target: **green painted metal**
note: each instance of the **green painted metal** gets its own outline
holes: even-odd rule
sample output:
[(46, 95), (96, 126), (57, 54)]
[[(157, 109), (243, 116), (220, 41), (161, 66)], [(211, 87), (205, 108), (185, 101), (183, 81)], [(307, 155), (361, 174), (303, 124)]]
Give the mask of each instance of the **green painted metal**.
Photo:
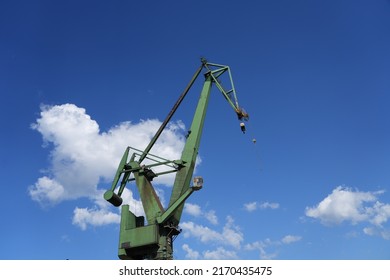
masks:
[(159, 228), (158, 224), (144, 225), (144, 218), (135, 216), (129, 209), (129, 205), (123, 205), (121, 211), (121, 216), (120, 233), (118, 255), (120, 259), (136, 260), (151, 259), (155, 258), (156, 252), (158, 249), (159, 233)]
[[(159, 215), (160, 216), (164, 211), (164, 209), (151, 183), (151, 176), (154, 176), (147, 173), (152, 171), (150, 169), (142, 168), (133, 173), (136, 181), (136, 185), (142, 202), (148, 224), (153, 224)], [(138, 167), (136, 162), (132, 162), (131, 164), (133, 168)]]
[(177, 212), (178, 208), (182, 206), (187, 198), (196, 190), (195, 188), (191, 187), (186, 190), (173, 204), (169, 206), (163, 214), (156, 219), (157, 223), (162, 224), (166, 222), (173, 214)]
[[(170, 206), (185, 192), (189, 189), (199, 149), (201, 137), (205, 119), (208, 104), (212, 83), (211, 75), (206, 74), (206, 78), (198, 103), (186, 143), (182, 153), (181, 160), (185, 162), (184, 167), (177, 172), (169, 204)], [(177, 211), (173, 215), (172, 223), (178, 226), (184, 205), (179, 205)]]
[[(208, 62), (202, 58), (201, 65), (196, 71), (189, 83), (144, 151), (133, 148), (127, 147), (120, 162), (110, 189), (105, 192), (104, 197), (107, 201), (117, 207), (122, 204), (121, 196), (128, 182), (135, 181), (145, 213), (147, 224), (145, 224), (145, 217), (141, 216), (137, 217), (134, 213), (130, 211), (129, 205), (123, 205), (121, 209), (121, 219), (118, 252), (119, 259), (173, 259), (173, 240), (180, 233), (179, 224), (185, 202), (193, 192), (202, 188), (203, 181), (201, 177), (194, 178), (194, 186), (190, 186), (199, 149), (204, 124), (212, 85), (216, 85), (235, 112), (240, 121), (249, 119), (247, 113), (239, 106), (229, 67)], [(149, 153), (151, 149), (182, 102), (202, 70), (206, 68), (205, 79), (184, 148), (180, 159), (172, 160), (165, 159)], [(164, 209), (152, 184), (154, 178), (171, 172), (176, 172), (175, 180), (167, 209)], [(226, 72), (228, 73), (231, 89), (225, 91), (219, 78)], [(155, 173), (151, 167), (165, 166), (167, 170)], [(149, 164), (141, 164), (144, 160), (148, 160)]]

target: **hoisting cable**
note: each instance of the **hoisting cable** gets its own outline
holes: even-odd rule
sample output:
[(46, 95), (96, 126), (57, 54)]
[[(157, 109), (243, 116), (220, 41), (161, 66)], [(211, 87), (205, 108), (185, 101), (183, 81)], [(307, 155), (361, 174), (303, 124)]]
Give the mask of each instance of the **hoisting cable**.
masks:
[(204, 66), (204, 62), (202, 60), (202, 64), (197, 70), (190, 81), (187, 86), (179, 97), (164, 121), (154, 136), (149, 144), (145, 149), (138, 161), (139, 165), (142, 162), (150, 151), (157, 140), (174, 114), (181, 103), (189, 91), (196, 79), (198, 77)]
[(250, 142), (251, 140), (254, 151), (256, 159), (255, 159), (257, 162), (259, 166), (259, 170), (261, 171), (263, 170), (262, 165), (261, 155), (260, 154), (257, 143), (257, 139), (255, 137), (251, 128), (251, 126), (248, 121), (249, 126), (250, 126), (248, 130), (250, 131), (248, 138), (249, 136), (250, 138)]

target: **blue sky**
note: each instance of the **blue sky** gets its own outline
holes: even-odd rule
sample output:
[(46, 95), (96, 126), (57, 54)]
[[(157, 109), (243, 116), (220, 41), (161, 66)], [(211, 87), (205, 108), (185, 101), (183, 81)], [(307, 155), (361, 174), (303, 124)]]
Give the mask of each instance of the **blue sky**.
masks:
[[(189, 198), (181, 223), (183, 231), (175, 241), (175, 259), (390, 259), (390, 114), (388, 109), (390, 102), (390, 1), (337, 0), (323, 1), (122, 1), (3, 1), (0, 6), (0, 91), (2, 98), (0, 114), (2, 133), (0, 149), (2, 186), (0, 259), (116, 259), (120, 212), (102, 199), (102, 192), (109, 188), (117, 165), (126, 146), (144, 148), (199, 65), (201, 55), (213, 63), (230, 65), (240, 104), (251, 114), (246, 135), (241, 134), (234, 112), (214, 87), (208, 110), (196, 173), (205, 179), (204, 188)], [(202, 82), (200, 78), (154, 151), (166, 157), (179, 157), (186, 129), (190, 124)], [(163, 202), (169, 199), (172, 177), (160, 178), (156, 187)], [(133, 185), (125, 192), (125, 200), (135, 212), (143, 212)]]

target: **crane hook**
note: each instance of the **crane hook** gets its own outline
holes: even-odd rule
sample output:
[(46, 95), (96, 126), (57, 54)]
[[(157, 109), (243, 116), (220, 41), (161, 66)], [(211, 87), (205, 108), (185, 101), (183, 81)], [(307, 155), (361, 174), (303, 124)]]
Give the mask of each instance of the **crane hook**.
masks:
[(240, 124), (241, 131), (245, 134), (246, 130), (245, 124), (242, 122)]

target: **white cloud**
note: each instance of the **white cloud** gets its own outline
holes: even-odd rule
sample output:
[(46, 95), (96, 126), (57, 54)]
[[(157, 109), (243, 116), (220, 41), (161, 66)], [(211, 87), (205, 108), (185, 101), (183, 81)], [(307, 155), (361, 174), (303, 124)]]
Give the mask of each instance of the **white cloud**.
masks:
[(213, 210), (211, 210), (204, 213), (205, 218), (212, 224), (215, 225), (219, 224), (218, 223), (218, 216), (217, 218), (215, 211)]
[(241, 246), (242, 241), (243, 243), (243, 234), (240, 229), (236, 224), (235, 226), (234, 220), (231, 216), (227, 216), (227, 221), (224, 227), (223, 226), (223, 230), (222, 234), (227, 242), (229, 244), (238, 250)]
[[(145, 216), (145, 213), (143, 207), (142, 202), (134, 197), (133, 191), (128, 189), (124, 189), (124, 193), (123, 191), (122, 196), (124, 202), (129, 205), (129, 210), (135, 214), (137, 216)], [(106, 207), (110, 207), (112, 206), (103, 199), (103, 195), (99, 195), (97, 198), (100, 200), (100, 204), (102, 208)], [(98, 204), (97, 200), (94, 202)]]
[[(54, 106), (42, 106), (40, 116), (31, 127), (42, 135), (44, 146), (50, 150), (50, 164), (46, 169), (44, 176), (38, 178), (36, 182), (27, 189), (32, 199), (44, 205), (53, 205), (65, 200), (73, 200), (84, 197), (94, 200), (96, 205), (90, 208), (75, 208), (74, 213), (73, 223), (85, 229), (89, 225), (101, 225), (111, 222), (117, 222), (117, 213), (111, 213), (102, 205), (109, 204), (104, 200), (100, 203), (96, 196), (102, 196), (102, 191), (98, 189), (98, 184), (102, 182), (106, 183), (108, 189), (115, 173), (118, 164), (126, 147), (131, 146), (141, 150), (145, 148), (161, 124), (159, 120), (143, 120), (137, 123), (123, 122), (113, 127), (106, 132), (101, 132), (98, 123), (89, 116), (84, 109), (72, 104), (65, 104)], [(179, 159), (185, 140), (183, 135), (184, 125), (180, 122), (169, 124), (153, 148), (151, 153), (167, 159)], [(172, 185), (174, 178), (174, 173), (153, 179), (155, 184)], [(127, 198), (143, 212), (141, 203), (130, 196), (126, 198), (123, 193), (124, 203), (128, 203)]]
[(363, 230), (363, 231), (366, 235), (373, 236), (379, 236), (384, 239), (386, 240), (390, 240), (390, 230), (382, 228), (383, 227), (365, 227)]
[(252, 251), (253, 250), (258, 250), (259, 252), (259, 258), (265, 260), (273, 259), (277, 257), (278, 254), (276, 252), (272, 253), (268, 253), (268, 248), (271, 244), (272, 243), (268, 240), (264, 241), (257, 241), (245, 245), (244, 249)]
[(369, 220), (370, 217), (368, 209), (375, 210), (373, 209), (364, 207), (364, 203), (373, 202), (376, 200), (375, 194), (370, 192), (365, 192), (355, 191), (349, 188), (337, 187), (336, 189), (316, 206), (306, 208), (306, 215), (309, 217), (316, 218), (325, 224), (337, 224), (348, 221), (354, 224), (360, 222)]
[(244, 204), (244, 209), (245, 207), (246, 211), (251, 212), (256, 210), (257, 208), (257, 204), (259, 203), (255, 202), (252, 202)]
[(368, 207), (365, 209), (369, 217), (370, 216), (371, 217), (370, 222), (375, 225), (377, 226), (381, 226), (383, 224), (387, 222), (390, 217), (390, 204), (385, 204), (378, 201), (376, 201), (374, 205), (372, 207)]
[(252, 212), (258, 209), (278, 209), (280, 205), (278, 203), (270, 202), (265, 202), (261, 203), (257, 202), (250, 202), (245, 204), (244, 205), (244, 209), (249, 212)]
[[(55, 106), (43, 106), (40, 118), (32, 125), (33, 129), (41, 133), (46, 146), (51, 147), (50, 158), (51, 162), (48, 171), (48, 175), (41, 178), (28, 190), (33, 199), (40, 201), (59, 202), (63, 200), (74, 199), (93, 196), (97, 190), (97, 184), (102, 180), (111, 181), (124, 151), (127, 146), (144, 149), (161, 124), (159, 120), (148, 120), (137, 123), (124, 122), (112, 128), (106, 132), (100, 132), (98, 124), (88, 115), (84, 109), (72, 104), (66, 104)], [(166, 129), (152, 151), (162, 157), (172, 159), (179, 159), (184, 142), (184, 138), (180, 133), (183, 128), (182, 123), (174, 123)], [(159, 177), (155, 179), (156, 183), (172, 185), (174, 174)], [(52, 189), (47, 186), (48, 179), (56, 183), (56, 191), (54, 196)], [(59, 186), (63, 188), (59, 195)]]
[(185, 212), (190, 215), (197, 217), (199, 217), (202, 213), (201, 209), (199, 205), (187, 202), (184, 206), (184, 212)]
[(188, 259), (198, 259), (200, 258), (200, 254), (199, 252), (194, 250), (190, 248), (188, 244), (184, 244), (183, 243), (182, 248), (186, 253), (185, 258)]
[[(273, 241), (270, 239), (266, 239), (262, 241), (254, 241), (256, 242), (246, 244), (244, 247), (245, 250), (258, 250), (260, 259), (273, 259), (277, 257), (278, 255), (278, 248), (279, 250), (280, 246), (287, 245), (300, 241), (302, 238), (301, 236), (293, 235), (285, 235), (281, 240)], [(271, 250), (275, 251), (271, 253), (268, 252)]]
[(208, 227), (191, 222), (184, 222), (180, 224), (183, 230), (184, 239), (194, 238), (204, 244), (207, 244), (208, 249), (203, 251), (194, 250), (187, 244), (182, 245), (182, 249), (185, 253), (185, 259), (238, 259), (243, 250), (250, 251), (259, 251), (259, 259), (273, 259), (277, 257), (280, 249), (293, 243), (301, 241), (303, 237), (296, 235), (287, 235), (279, 240), (273, 241), (270, 239), (266, 239), (262, 241), (257, 241), (250, 243), (244, 243), (244, 235), (240, 228), (236, 225), (234, 220), (231, 216), (227, 216), (225, 225), (219, 230), (215, 230)]
[(313, 207), (307, 207), (305, 213), (309, 217), (319, 219), (324, 225), (330, 225), (339, 224), (343, 222), (349, 222), (354, 225), (363, 222), (370, 223), (377, 228), (367, 227), (362, 231), (368, 235), (379, 235), (387, 239), (387, 231), (383, 227), (390, 217), (390, 204), (383, 203), (378, 200), (378, 196), (383, 193), (383, 191), (371, 192), (363, 192), (340, 186), (335, 189), (317, 205)]
[(190, 221), (191, 222), (182, 222), (180, 225), (183, 230), (184, 237), (186, 238), (190, 237), (194, 237), (198, 239), (203, 243), (216, 242), (223, 243), (223, 238), (222, 234), (205, 226), (196, 224), (194, 222)]
[(233, 250), (226, 250), (226, 249), (222, 247), (218, 247), (214, 250), (209, 250), (203, 251), (201, 254), (199, 251), (193, 250), (188, 244), (184, 244), (183, 243), (182, 248), (186, 253), (185, 258), (188, 259), (198, 259), (215, 260), (238, 259), (237, 252)]
[(203, 211), (199, 205), (188, 202), (187, 201), (184, 207), (184, 212), (192, 216), (197, 217), (203, 217), (207, 219), (210, 223), (214, 225), (218, 224), (218, 219), (214, 210), (204, 211)]
[(37, 182), (32, 186), (29, 187), (29, 192), (32, 199), (41, 203), (42, 204), (46, 201), (50, 203), (51, 204), (56, 203), (61, 200), (64, 194), (64, 187), (59, 183), (56, 180), (48, 178), (47, 176), (42, 176), (44, 177), (39, 178)]
[(365, 227), (363, 230), (363, 231), (366, 235), (370, 235), (371, 236), (375, 235), (375, 231), (376, 231), (374, 228), (370, 227)]
[(278, 203), (274, 203), (264, 202), (265, 203), (261, 203), (259, 206), (260, 209), (266, 209), (268, 208), (273, 209), (277, 209), (279, 208), (279, 204)]
[(238, 259), (238, 257), (236, 251), (231, 250), (227, 250), (222, 247), (219, 247), (215, 250), (208, 250), (204, 252), (203, 251), (203, 255), (204, 259), (215, 260), (224, 260)]
[(82, 230), (86, 230), (88, 225), (99, 226), (114, 223), (119, 223), (120, 219), (120, 215), (110, 212), (105, 209), (98, 209), (80, 208), (76, 207), (74, 210), (74, 214), (72, 222), (75, 225), (79, 226)]
[[(226, 216), (226, 222), (220, 230), (216, 230), (203, 225), (197, 224), (191, 221), (181, 223), (182, 233), (186, 239), (193, 238), (207, 245), (210, 249), (201, 252), (190, 248), (186, 243), (182, 248), (186, 253), (185, 258), (190, 259), (239, 259), (238, 253), (243, 251), (242, 249), (249, 251), (259, 251), (259, 259), (271, 259), (276, 258), (278, 254), (278, 250), (282, 247), (302, 240), (302, 237), (297, 235), (287, 235), (279, 240), (275, 241), (268, 239), (245, 244), (244, 241), (244, 235), (240, 228), (236, 224), (234, 220), (231, 216)], [(275, 251), (270, 253), (269, 251)]]
[(216, 243), (230, 246), (239, 249), (243, 240), (243, 234), (239, 228), (239, 227), (234, 224), (234, 220), (228, 215), (227, 221), (222, 230), (222, 232), (220, 232), (213, 230), (208, 227), (196, 224), (193, 222), (185, 222), (181, 223), (181, 227), (182, 227), (185, 238), (191, 237), (195, 237), (204, 243)]
[(285, 244), (289, 244), (300, 241), (302, 238), (301, 236), (287, 235), (286, 236), (282, 238), (281, 242)]
[[(82, 208), (78, 207), (74, 208), (72, 223), (77, 226), (86, 231), (89, 225), (93, 227), (106, 225), (111, 224), (119, 224), (120, 220), (120, 208), (116, 208), (116, 211), (112, 212), (112, 207), (105, 199), (104, 201), (103, 194), (105, 192), (100, 189), (93, 199), (95, 205), (91, 208), (86, 207)], [(137, 216), (145, 216), (144, 210), (141, 201), (134, 198), (131, 190), (125, 189), (122, 195), (123, 200), (129, 205), (129, 210)]]

